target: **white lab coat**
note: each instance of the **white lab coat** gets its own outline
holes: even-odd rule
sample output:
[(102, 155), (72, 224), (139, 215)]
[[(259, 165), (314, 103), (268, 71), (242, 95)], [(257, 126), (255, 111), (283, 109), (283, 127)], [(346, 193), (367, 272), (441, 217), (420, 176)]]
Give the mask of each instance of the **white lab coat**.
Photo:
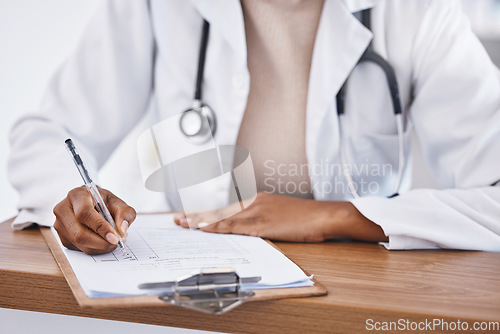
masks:
[[(326, 0), (318, 29), (311, 67), (307, 107), (306, 142), (307, 157), (310, 167), (311, 182), (316, 200), (350, 200), (362, 214), (380, 226), (389, 237), (388, 249), (452, 248), (500, 251), (500, 187), (491, 186), (500, 180), (500, 84), (499, 73), (472, 32), (456, 0)], [(63, 145), (64, 138), (72, 137), (89, 160), (90, 169), (98, 170), (124, 137), (142, 117), (151, 102), (158, 121), (179, 113), (192, 104), (202, 21), (202, 17), (210, 22), (211, 30), (205, 70), (204, 99), (218, 114), (217, 144), (235, 144), (246, 103), (250, 79), (246, 61), (246, 44), (242, 10), (238, 0), (151, 1), (151, 16), (147, 1), (108, 0), (90, 24), (77, 50), (53, 78), (40, 111), (20, 118), (11, 132), (12, 152), (9, 163), (10, 179), (20, 194), (19, 215), (13, 226), (22, 227), (31, 222), (51, 225), (53, 218), (50, 209), (72, 188), (82, 183)], [(335, 96), (374, 36), (374, 47), (395, 69), (407, 118), (405, 137), (408, 145), (408, 132), (414, 128), (421, 143), (427, 163), (444, 190), (409, 190), (410, 167), (406, 169), (400, 197), (390, 199), (373, 195), (390, 195), (397, 173), (397, 133), (385, 79), (377, 67), (361, 65), (353, 73), (349, 85), (345, 123), (345, 141), (351, 165), (390, 164), (395, 172), (384, 177), (372, 176), (381, 188), (365, 192), (362, 199), (354, 200), (347, 190), (323, 191), (322, 185), (337, 185), (345, 181), (342, 176), (322, 171), (319, 166), (339, 166), (339, 143)], [(358, 21), (353, 13), (373, 6), (373, 34)], [(166, 198), (173, 210), (179, 206), (177, 198)], [(157, 51), (156, 62), (153, 56), (155, 41)]]

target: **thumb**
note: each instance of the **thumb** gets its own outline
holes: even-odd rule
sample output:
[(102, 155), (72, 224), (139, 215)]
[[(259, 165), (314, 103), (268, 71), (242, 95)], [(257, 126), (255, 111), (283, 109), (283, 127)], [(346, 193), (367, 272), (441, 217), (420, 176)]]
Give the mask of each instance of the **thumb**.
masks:
[(111, 193), (112, 192), (107, 191), (105, 195), (106, 197), (105, 201), (106, 201), (108, 208), (115, 221), (118, 232), (123, 237), (127, 237), (127, 231), (130, 225), (135, 221), (136, 215), (136, 211), (132, 207), (128, 205), (122, 200), (118, 197)]

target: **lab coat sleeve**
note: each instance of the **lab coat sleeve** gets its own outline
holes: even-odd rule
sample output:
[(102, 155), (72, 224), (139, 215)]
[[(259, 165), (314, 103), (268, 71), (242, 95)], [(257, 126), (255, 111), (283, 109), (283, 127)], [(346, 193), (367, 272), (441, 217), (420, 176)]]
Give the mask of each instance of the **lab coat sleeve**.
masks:
[(429, 7), (420, 25), (420, 30), (415, 39), (413, 54), (413, 73), (414, 99), (410, 111), (410, 116), (421, 144), (426, 162), (444, 190), (413, 190), (392, 199), (378, 198), (365, 198), (352, 201), (358, 210), (366, 217), (382, 227), (389, 240), (388, 249), (419, 249), (446, 248), (476, 250), (500, 251), (500, 167), (500, 74), (471, 30), (467, 20), (462, 13), (458, 1), (429, 1)]
[(11, 151), (8, 163), (9, 180), (19, 193), (20, 199), (18, 206), (20, 212), (13, 224), (13, 228), (23, 228), (33, 223), (50, 226), (54, 221), (52, 208), (64, 198), (69, 190), (83, 184), (75, 166), (65, 148), (64, 139), (73, 138), (94, 177), (118, 144), (140, 119), (147, 109), (152, 87), (153, 41), (147, 1), (133, 1), (107, 0), (96, 14), (88, 26), (75, 52), (51, 80), (39, 111), (25, 115), (15, 123), (10, 133)]

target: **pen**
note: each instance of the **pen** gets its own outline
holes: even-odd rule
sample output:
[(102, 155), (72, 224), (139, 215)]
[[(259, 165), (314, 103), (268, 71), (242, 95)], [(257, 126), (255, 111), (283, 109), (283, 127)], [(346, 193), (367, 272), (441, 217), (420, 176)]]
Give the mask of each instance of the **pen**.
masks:
[(119, 240), (118, 245), (125, 256), (128, 256), (128, 252), (126, 250), (123, 239), (118, 232), (116, 225), (113, 219), (100, 194), (96, 185), (93, 181), (85, 165), (72, 140), (68, 138), (65, 143), (82, 178), (84, 182), (85, 186), (92, 196), (99, 212), (102, 216), (113, 228), (117, 232)]

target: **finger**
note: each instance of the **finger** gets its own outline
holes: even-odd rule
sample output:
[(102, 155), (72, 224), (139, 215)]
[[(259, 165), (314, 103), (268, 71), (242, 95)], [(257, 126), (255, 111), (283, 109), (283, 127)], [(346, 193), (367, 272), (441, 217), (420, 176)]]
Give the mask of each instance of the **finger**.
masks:
[(126, 237), (128, 233), (128, 229), (131, 224), (135, 221), (136, 215), (136, 211), (132, 207), (128, 205), (122, 200), (109, 191), (100, 189), (101, 194), (102, 194), (104, 199), (111, 214), (114, 218), (118, 231), (122, 236)]
[[(62, 232), (63, 237), (69, 242), (81, 250), (84, 248), (90, 248), (98, 250), (102, 250), (102, 252), (108, 252), (114, 249), (117, 242), (115, 243), (111, 243), (104, 239), (99, 235), (97, 234), (87, 226), (78, 221), (73, 211), (73, 208), (68, 204), (58, 208), (58, 220), (65, 228), (59, 227)], [(106, 221), (97, 214), (104, 222)], [(95, 209), (91, 209), (96, 213)]]
[[(230, 204), (231, 205), (227, 206), (219, 209), (211, 210), (195, 213), (189, 213), (187, 216), (187, 220), (180, 219), (179, 224), (184, 227), (198, 228), (205, 227), (209, 224), (213, 224), (216, 222), (221, 222), (230, 217), (231, 219), (250, 218), (255, 214), (252, 208), (248, 208), (241, 211), (240, 202)], [(220, 225), (224, 227), (224, 224)]]
[[(59, 229), (58, 233), (62, 243), (66, 248), (73, 250), (80, 250), (88, 254), (98, 254), (107, 253), (113, 251), (117, 246), (108, 243), (91, 231), (87, 229), (83, 233), (78, 233), (74, 235), (69, 235), (65, 233), (60, 233), (61, 229)], [(92, 236), (98, 239), (96, 240), (92, 240)]]
[(248, 235), (255, 236), (259, 236), (259, 227), (255, 220), (251, 218), (242, 218), (233, 217), (214, 223), (210, 224), (206, 224), (200, 223), (199, 225), (201, 230), (205, 232), (215, 233), (232, 234)]
[[(116, 245), (118, 242), (118, 234), (113, 228), (96, 210), (94, 206), (94, 202), (90, 194), (87, 192), (77, 191), (79, 192), (70, 192), (69, 196), (74, 216), (78, 224), (81, 224), (87, 227), (98, 235), (104, 240), (111, 244)], [(82, 236), (83, 240), (87, 241), (87, 234), (78, 227), (72, 227), (73, 232), (83, 234)], [(72, 223), (69, 218), (65, 224), (69, 230)], [(66, 217), (71, 216), (70, 211), (63, 215)], [(95, 248), (94, 246), (89, 248)]]
[(222, 221), (212, 223), (202, 222), (198, 225), (200, 229), (201, 230), (205, 232), (215, 233), (228, 234), (232, 233), (233, 226), (235, 225), (234, 220), (230, 219), (226, 219), (224, 220), (220, 220)]
[(239, 225), (239, 222), (243, 220), (247, 221), (252, 218), (255, 214), (251, 208), (249, 208), (235, 214), (228, 218), (219, 220), (218, 222), (209, 223), (205, 221), (198, 222), (197, 225), (202, 231), (216, 233), (233, 233), (232, 230), (235, 225)]
[(242, 210), (242, 206), (241, 202), (237, 201), (239, 202), (234, 202), (223, 208), (219, 209), (215, 211), (216, 220), (222, 220), (231, 216), (233, 216), (241, 212)]
[(216, 210), (206, 210), (204, 211), (194, 211), (186, 213), (186, 218), (183, 220), (181, 220), (181, 226), (194, 229), (198, 228), (198, 224), (203, 221), (216, 221), (214, 214), (215, 214)]
[(181, 225), (181, 220), (186, 218), (185, 214), (183, 213), (176, 213), (174, 216), (174, 223), (178, 225)]
[(118, 239), (114, 240), (112, 243), (104, 239), (93, 231), (88, 228), (84, 225), (80, 224), (73, 224), (69, 226), (66, 223), (70, 237), (69, 241), (79, 248), (80, 250), (84, 251), (84, 249), (91, 249), (100, 250), (102, 253), (109, 252), (115, 249)]
[(68, 233), (66, 229), (62, 223), (58, 220), (56, 219), (55, 223), (54, 224), (54, 228), (58, 234), (59, 237), (63, 246), (69, 249), (74, 250), (80, 250), (68, 240)]
[(187, 217), (183, 215), (179, 215), (175, 217), (174, 218), (174, 222), (178, 225), (185, 228), (191, 228), (192, 226), (193, 219), (189, 217)]
[(81, 249), (81, 251), (88, 255), (98, 255), (108, 253), (114, 250), (118, 246), (114, 245), (111, 250), (106, 250), (89, 248), (85, 248), (85, 247)]
[[(57, 221), (54, 225), (54, 227), (58, 233), (62, 243), (64, 247), (73, 250), (81, 251), (88, 255), (94, 255), (107, 253), (113, 251), (118, 246), (110, 245), (112, 246), (105, 249), (100, 249), (90, 248), (82, 246), (79, 248), (72, 243), (66, 238), (67, 232), (63, 224), (60, 224), (58, 227)], [(63, 232), (64, 233), (59, 233), (59, 231)], [(66, 231), (65, 233), (62, 231)]]
[(67, 197), (55, 206), (53, 211), (56, 216), (56, 220), (54, 224), (54, 228), (58, 234), (59, 237), (62, 243), (66, 248), (74, 250), (80, 250), (77, 245), (69, 241), (74, 239), (68, 230), (65, 224), (73, 224), (77, 223), (69, 218), (75, 215), (71, 209), (71, 203)]
[(116, 244), (103, 239), (98, 235), (89, 229), (82, 225), (74, 225), (69, 229), (72, 239), (68, 239), (81, 250), (84, 251), (84, 249), (92, 249), (99, 250), (103, 253), (110, 252), (116, 248)]
[(184, 228), (191, 228), (195, 229), (197, 227), (194, 223), (193, 225), (193, 219), (189, 217), (185, 217), (187, 218), (182, 218), (180, 221), (180, 226)]

